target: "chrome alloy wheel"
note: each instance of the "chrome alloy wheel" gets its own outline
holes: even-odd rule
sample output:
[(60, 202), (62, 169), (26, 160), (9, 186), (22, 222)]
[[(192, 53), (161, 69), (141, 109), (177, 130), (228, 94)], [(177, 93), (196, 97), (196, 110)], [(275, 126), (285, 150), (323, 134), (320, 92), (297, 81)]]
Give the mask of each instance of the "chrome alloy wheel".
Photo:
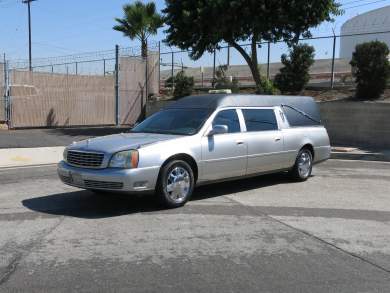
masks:
[(181, 167), (174, 167), (170, 172), (167, 178), (166, 192), (172, 201), (179, 203), (183, 201), (189, 195), (191, 185), (190, 180), (190, 176), (187, 170)]
[(302, 152), (298, 159), (298, 171), (301, 178), (306, 178), (310, 175), (312, 166), (312, 157), (309, 151), (306, 150)]

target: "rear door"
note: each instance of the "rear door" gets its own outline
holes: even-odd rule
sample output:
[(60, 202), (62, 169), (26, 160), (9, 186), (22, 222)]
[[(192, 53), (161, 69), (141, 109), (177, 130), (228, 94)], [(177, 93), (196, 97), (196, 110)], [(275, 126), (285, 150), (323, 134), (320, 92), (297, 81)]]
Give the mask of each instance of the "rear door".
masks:
[(228, 128), (228, 133), (210, 136), (206, 135), (202, 137), (202, 176), (201, 180), (209, 181), (210, 180), (216, 180), (242, 176), (246, 174), (247, 150), (247, 145), (243, 136), (244, 135), (241, 129), (241, 125), (238, 114), (236, 109), (228, 109), (218, 112), (211, 125), (226, 125)]
[(246, 128), (245, 139), (248, 149), (247, 174), (252, 174), (265, 172), (282, 169), (285, 166), (283, 154), (284, 149), (283, 134), (279, 128), (276, 116), (275, 109), (271, 108), (244, 108), (241, 109), (244, 119)]

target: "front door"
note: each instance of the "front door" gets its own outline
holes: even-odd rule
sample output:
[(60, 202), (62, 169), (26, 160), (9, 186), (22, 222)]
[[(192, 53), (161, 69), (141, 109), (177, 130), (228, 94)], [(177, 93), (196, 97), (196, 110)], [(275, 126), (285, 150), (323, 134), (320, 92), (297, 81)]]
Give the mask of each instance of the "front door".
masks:
[(212, 124), (215, 125), (226, 125), (228, 128), (228, 133), (209, 136), (204, 136), (201, 143), (202, 147), (202, 169), (200, 181), (216, 180), (242, 176), (246, 174), (246, 167), (247, 145), (244, 139), (244, 135), (241, 131), (240, 123), (236, 109), (221, 110), (215, 118)]

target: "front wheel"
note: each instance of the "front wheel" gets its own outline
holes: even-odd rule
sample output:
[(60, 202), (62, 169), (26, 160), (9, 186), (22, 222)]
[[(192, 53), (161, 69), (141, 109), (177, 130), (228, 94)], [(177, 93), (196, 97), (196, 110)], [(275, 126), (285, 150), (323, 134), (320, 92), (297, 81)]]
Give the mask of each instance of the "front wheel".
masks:
[(179, 160), (175, 160), (168, 163), (162, 168), (157, 189), (157, 192), (163, 204), (169, 208), (175, 208), (183, 206), (190, 198), (193, 192), (194, 188), (194, 176), (193, 171), (189, 164), (184, 161)]
[(291, 173), (292, 178), (298, 181), (305, 181), (311, 176), (313, 164), (313, 157), (312, 153), (309, 149), (305, 148), (299, 152), (294, 166), (290, 173)]

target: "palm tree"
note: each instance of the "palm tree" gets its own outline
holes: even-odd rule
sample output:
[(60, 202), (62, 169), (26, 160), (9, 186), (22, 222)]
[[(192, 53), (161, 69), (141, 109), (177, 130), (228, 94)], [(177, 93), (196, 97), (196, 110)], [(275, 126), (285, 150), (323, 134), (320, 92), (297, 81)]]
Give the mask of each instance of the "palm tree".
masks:
[(113, 27), (114, 30), (122, 32), (125, 36), (130, 38), (131, 40), (138, 39), (141, 41), (142, 57), (146, 58), (148, 53), (148, 40), (149, 36), (157, 34), (157, 30), (162, 27), (164, 22), (163, 18), (160, 14), (156, 12), (156, 7), (154, 2), (144, 4), (140, 1), (137, 1), (133, 4), (128, 4), (123, 7), (124, 14), (124, 18), (114, 18), (119, 23)]

